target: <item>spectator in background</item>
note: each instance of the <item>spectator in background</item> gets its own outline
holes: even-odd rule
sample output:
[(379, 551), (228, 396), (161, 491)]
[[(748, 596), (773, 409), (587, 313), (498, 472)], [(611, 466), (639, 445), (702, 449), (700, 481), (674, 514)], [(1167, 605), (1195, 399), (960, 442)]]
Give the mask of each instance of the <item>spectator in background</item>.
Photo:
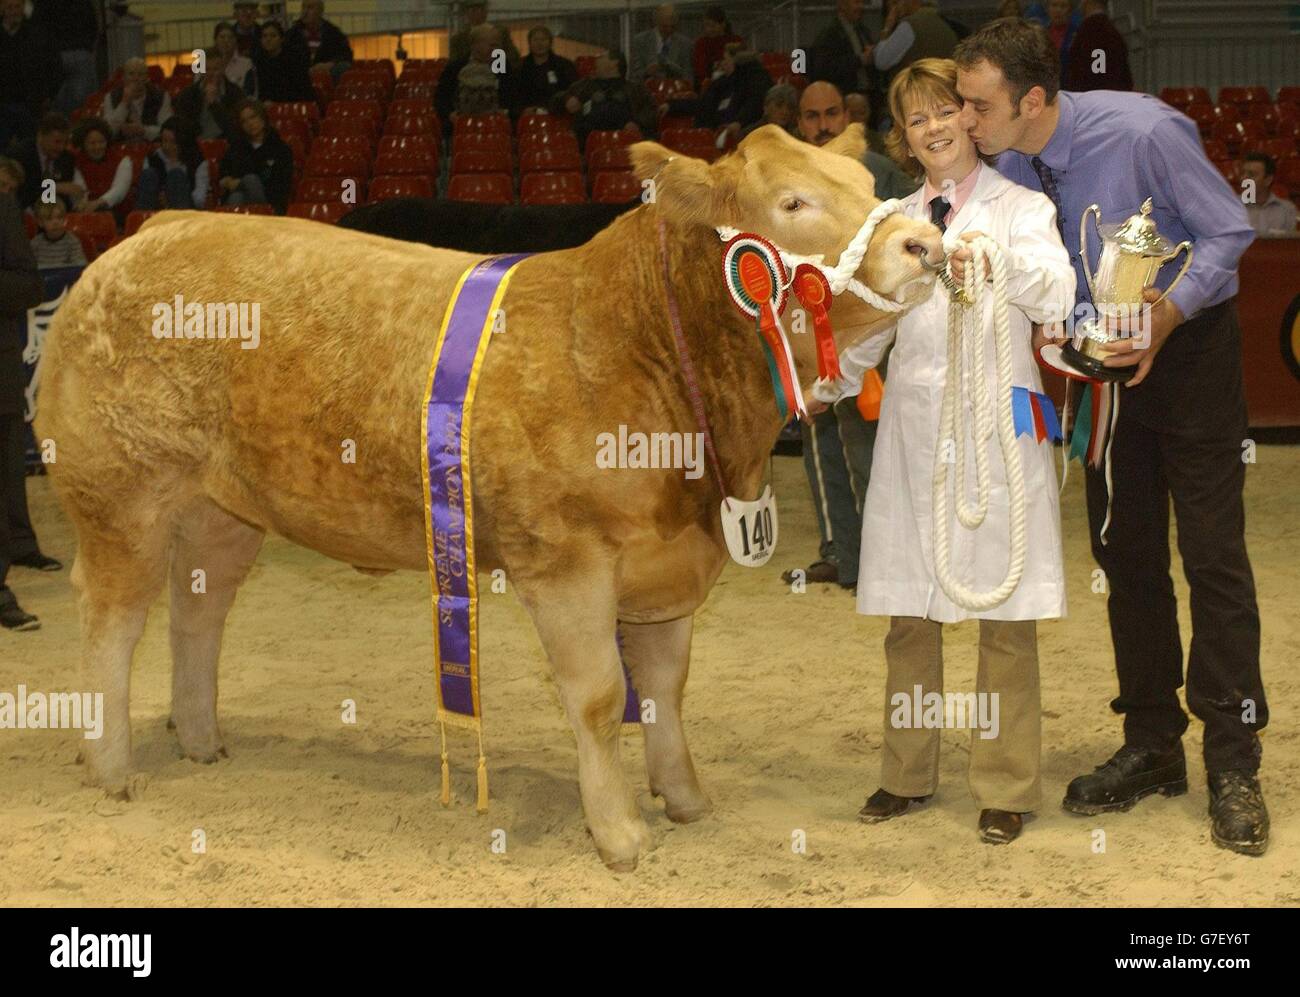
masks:
[(664, 4), (654, 8), (654, 26), (635, 35), (632, 40), (630, 69), (627, 77), (633, 84), (640, 84), (650, 78), (692, 80), (693, 47), (690, 39), (677, 32), (678, 16), (672, 4)]
[(877, 70), (892, 76), (918, 59), (927, 58), (950, 58), (959, 41), (956, 32), (941, 16), (936, 6), (928, 0), (894, 0), (883, 25), (880, 42), (869, 47), (873, 63)]
[(727, 45), (731, 43), (744, 42), (742, 38), (734, 33), (722, 6), (714, 6), (705, 9), (703, 16), (703, 32), (694, 44), (692, 54), (692, 65), (695, 86), (697, 90), (713, 76), (718, 63), (722, 60)]
[[(1286, 237), (1297, 238), (1297, 209), (1295, 203), (1275, 195), (1272, 189), (1275, 181), (1276, 165), (1274, 158), (1262, 152), (1248, 152), (1244, 155), (1241, 167), (1242, 181), (1253, 181), (1253, 199), (1246, 200), (1243, 196), (1249, 221), (1258, 235), (1271, 238)], [(1249, 193), (1250, 189), (1246, 188), (1244, 193)]]
[(244, 98), (241, 92), (225, 75), (225, 55), (214, 47), (204, 50), (204, 73), (195, 75), (194, 81), (179, 94), (175, 103), (176, 114), (192, 121), (199, 139), (224, 138), (230, 143), (240, 136), (236, 108)]
[[(175, 209), (206, 209), (211, 179), (209, 165), (197, 143), (197, 139), (192, 123), (174, 116), (163, 123), (158, 137), (159, 147), (146, 158), (138, 184), (137, 207), (142, 210), (151, 211), (164, 207)], [(165, 203), (159, 200), (165, 196)]]
[[(470, 36), (473, 29), (487, 21), (488, 7), (486, 0), (470, 0), (462, 5), (466, 23), (462, 29), (451, 36), (449, 40), (449, 62), (468, 60), (470, 53)], [(502, 29), (501, 34), (500, 45), (506, 52), (507, 60), (512, 67), (517, 66), (521, 61), (520, 53), (506, 30)]]
[(36, 124), (59, 88), (63, 74), (59, 51), (46, 31), (25, 17), (23, 0), (0, 0), (0, 149), (7, 149), (14, 141), (34, 138)]
[(152, 141), (157, 138), (160, 124), (172, 115), (171, 98), (167, 91), (149, 82), (147, 64), (143, 58), (133, 57), (123, 64), (123, 81), (105, 96), (102, 111), (103, 120), (110, 126), (114, 138), (124, 141)]
[(592, 77), (576, 82), (561, 98), (557, 98), (554, 109), (574, 115), (574, 126), (580, 145), (585, 146), (586, 135), (595, 130), (621, 130), (636, 125), (644, 136), (650, 137), (657, 133), (658, 108), (644, 87), (627, 79), (627, 59), (620, 51), (612, 50), (597, 57)]
[[(843, 97), (832, 83), (819, 82), (806, 87), (800, 98), (798, 112), (798, 133), (806, 140), (820, 147), (843, 132), (850, 122), (845, 107)], [(875, 193), (881, 200), (906, 197), (916, 189), (917, 182), (908, 177), (889, 156), (874, 151), (870, 146), (871, 129), (865, 129), (869, 145), (862, 161), (875, 180)]]
[(77, 169), (73, 153), (68, 149), (69, 125), (67, 117), (57, 112), (48, 112), (40, 121), (34, 138), (21, 141), (11, 147), (10, 155), (20, 163), (25, 173), (25, 181), (18, 195), (18, 203), (24, 208), (31, 208), (40, 200), (45, 181), (53, 181), (55, 195), (70, 209), (85, 196), (85, 181)]
[(236, 38), (236, 44), (240, 54), (253, 58), (261, 43), (261, 27), (257, 22), (258, 4), (253, 0), (237, 0), (233, 5), (234, 22), (233, 27)]
[(66, 220), (67, 212), (61, 202), (37, 204), (34, 212), (40, 231), (31, 239), (31, 248), (39, 270), (72, 266), (85, 266), (87, 262), (84, 248), (76, 235), (68, 231)]
[(517, 113), (532, 108), (549, 108), (556, 95), (565, 92), (577, 79), (576, 67), (573, 62), (555, 53), (552, 48), (553, 39), (550, 30), (544, 26), (538, 26), (531, 29), (528, 35), (529, 56), (523, 60), (519, 70), (515, 105)]
[(25, 173), (20, 163), (13, 159), (5, 156), (0, 156), (0, 194), (6, 194), (16, 198), (17, 194), (24, 184)]
[(11, 196), (0, 193), (0, 626), (15, 631), (36, 630), (40, 625), (36, 617), (23, 611), (6, 583), (10, 564), (17, 563), (40, 569), (61, 567), (58, 563), (40, 553), (27, 510), (25, 485), (24, 404), (25, 374), (21, 355), (27, 311), (44, 300), (44, 286), (23, 227), (20, 208)]
[(481, 23), (471, 29), (470, 55), (465, 60), (448, 63), (439, 78), (434, 97), (435, 108), (447, 134), (451, 133), (455, 116), (467, 113), (488, 113), (510, 106), (513, 95), (514, 75), (510, 72), (498, 74), (492, 72), (493, 52), (501, 47), (501, 31), (496, 25)]
[(1022, 0), (1003, 0), (999, 5), (995, 18), (1013, 17), (1020, 18), (1024, 17)]
[(1081, 22), (1081, 15), (1072, 9), (1072, 0), (1046, 0), (1046, 3), (1034, 3), (1025, 10), (1024, 18), (1045, 28), (1058, 53), (1062, 66), (1066, 64), (1073, 41)]
[(288, 205), (293, 175), (292, 151), (268, 122), (264, 106), (257, 100), (243, 99), (236, 110), (242, 133), (230, 146), (221, 161), (219, 187), (223, 203), (229, 205), (264, 203), (272, 205), (277, 214), (284, 214)]
[(299, 48), (287, 46), (284, 28), (275, 20), (268, 20), (261, 28), (260, 44), (253, 51), (251, 57), (256, 70), (260, 99), (267, 101), (287, 102), (292, 101), (314, 101), (316, 97), (310, 80), (306, 53)]
[(776, 84), (768, 89), (763, 101), (763, 115), (758, 121), (743, 130), (741, 134), (742, 139), (758, 128), (768, 124), (773, 124), (793, 134), (798, 114), (799, 92), (792, 84)]
[(1135, 87), (1129, 64), (1127, 45), (1122, 35), (1109, 17), (1106, 0), (1084, 0), (1081, 10), (1083, 16), (1063, 68), (1063, 89), (1076, 92), (1103, 90), (1131, 91)]
[(116, 209), (130, 193), (134, 170), (133, 161), (120, 148), (110, 151), (111, 129), (103, 119), (91, 117), (80, 120), (71, 135), (77, 169), (85, 180), (86, 194), (74, 209), (80, 212), (90, 212)]
[(754, 124), (762, 117), (765, 97), (772, 84), (771, 78), (763, 66), (757, 53), (746, 48), (744, 42), (732, 42), (727, 45), (713, 81), (697, 102), (695, 126), (713, 129), (724, 128), (738, 138), (744, 128)]
[(865, 94), (857, 93), (844, 94), (844, 104), (849, 124), (858, 123), (863, 125), (865, 130), (869, 128), (868, 122), (870, 111), (870, 103)]
[(32, 22), (43, 28), (58, 50), (63, 72), (63, 81), (52, 102), (52, 108), (68, 113), (80, 107), (98, 86), (94, 52), (100, 31), (95, 4), (88, 0), (33, 0)]
[[(863, 17), (863, 0), (837, 0), (836, 18), (817, 35), (808, 50), (808, 78), (810, 82), (823, 81), (833, 84), (840, 93), (860, 92), (870, 94), (879, 92), (879, 85), (871, 58), (871, 45), (873, 37)], [(872, 100), (872, 106), (881, 106), (880, 100)]]
[(347, 37), (343, 31), (323, 16), (324, 0), (303, 0), (300, 19), (290, 27), (286, 43), (291, 46), (300, 46), (307, 52), (309, 69), (327, 71), (336, 80), (350, 67), (353, 60), (353, 53)]
[(239, 53), (233, 24), (222, 22), (214, 30), (214, 45), (225, 57), (225, 77), (247, 97), (258, 98), (258, 79), (253, 60), (248, 56)]

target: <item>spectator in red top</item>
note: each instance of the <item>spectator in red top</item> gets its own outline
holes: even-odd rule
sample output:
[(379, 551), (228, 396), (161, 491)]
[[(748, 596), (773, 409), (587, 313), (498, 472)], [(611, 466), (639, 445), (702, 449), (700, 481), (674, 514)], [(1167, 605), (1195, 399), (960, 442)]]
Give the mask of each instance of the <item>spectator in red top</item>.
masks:
[(110, 150), (111, 128), (103, 119), (91, 117), (79, 121), (72, 134), (76, 165), (86, 183), (86, 193), (76, 206), (78, 212), (90, 212), (114, 209), (124, 201), (130, 191), (133, 179), (133, 161), (119, 149)]
[(1131, 91), (1134, 86), (1125, 40), (1108, 15), (1106, 0), (1084, 0), (1082, 7), (1083, 19), (1076, 34), (1064, 66), (1063, 89), (1077, 92), (1095, 90)]
[(341, 29), (323, 17), (324, 0), (303, 0), (300, 19), (290, 28), (287, 41), (288, 45), (301, 45), (307, 52), (310, 69), (327, 70), (336, 81), (352, 64), (353, 54), (349, 41)]
[(734, 34), (724, 10), (720, 5), (706, 8), (703, 17), (702, 35), (695, 42), (692, 54), (692, 62), (696, 89), (698, 90), (704, 81), (711, 78), (718, 64), (723, 58), (727, 44), (733, 42), (743, 42), (742, 38)]

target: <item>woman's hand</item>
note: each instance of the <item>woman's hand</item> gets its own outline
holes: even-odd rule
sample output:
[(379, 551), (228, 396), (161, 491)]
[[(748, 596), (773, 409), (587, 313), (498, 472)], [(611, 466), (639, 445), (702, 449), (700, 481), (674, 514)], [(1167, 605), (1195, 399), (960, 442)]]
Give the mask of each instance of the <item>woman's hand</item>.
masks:
[[(961, 246), (952, 253), (949, 257), (952, 275), (959, 285), (965, 282), (966, 263), (973, 261), (974, 257), (973, 251), (967, 246)], [(980, 238), (987, 237), (985, 233), (974, 231), (961, 234), (961, 240), (968, 243)], [(990, 279), (986, 265), (984, 279)]]

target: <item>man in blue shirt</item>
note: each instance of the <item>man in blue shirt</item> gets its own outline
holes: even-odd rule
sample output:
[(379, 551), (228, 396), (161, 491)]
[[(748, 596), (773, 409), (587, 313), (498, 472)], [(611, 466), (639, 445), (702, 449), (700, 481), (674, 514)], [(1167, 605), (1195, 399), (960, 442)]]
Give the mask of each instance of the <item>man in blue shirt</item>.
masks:
[[(1051, 196), (1079, 278), (1079, 303), (1089, 303), (1078, 247), (1079, 221), (1088, 204), (1099, 204), (1104, 224), (1123, 222), (1150, 197), (1158, 230), (1174, 244), (1188, 239), (1195, 245), (1192, 267), (1168, 298), (1156, 305), (1157, 289), (1144, 292), (1150, 307), (1140, 334), (1114, 343), (1106, 366), (1136, 366), (1134, 377), (1119, 391), (1119, 412), (1110, 451), (1110, 488), (1104, 470), (1087, 469), (1086, 482), (1093, 552), (1110, 585), (1108, 608), (1120, 690), (1111, 708), (1124, 715), (1124, 746), (1102, 767), (1071, 782), (1062, 805), (1071, 812), (1090, 814), (1127, 809), (1148, 794), (1177, 795), (1188, 788), (1181, 738), (1188, 722), (1177, 696), (1183, 673), (1175, 594), (1169, 572), (1168, 513), (1171, 495), (1178, 523), (1178, 543), (1191, 593), (1192, 637), (1187, 670), (1187, 705), (1204, 723), (1204, 753), (1209, 787), (1212, 838), (1217, 844), (1249, 855), (1264, 852), (1269, 819), (1257, 778), (1261, 750), (1258, 735), (1268, 718), (1259, 668), (1260, 629), (1253, 578), (1244, 540), (1242, 447), (1248, 433), (1236, 305), (1238, 260), (1254, 237), (1243, 206), (1207, 159), (1192, 121), (1149, 95), (1112, 92), (1058, 93), (1059, 58), (1044, 30), (1016, 17), (989, 22), (954, 52), (966, 123), (982, 154), (999, 156), (998, 169), (1011, 179)], [(1167, 265), (1155, 280), (1158, 288), (1168, 287), (1177, 268)], [(1100, 240), (1089, 240), (1090, 262), (1095, 273)]]

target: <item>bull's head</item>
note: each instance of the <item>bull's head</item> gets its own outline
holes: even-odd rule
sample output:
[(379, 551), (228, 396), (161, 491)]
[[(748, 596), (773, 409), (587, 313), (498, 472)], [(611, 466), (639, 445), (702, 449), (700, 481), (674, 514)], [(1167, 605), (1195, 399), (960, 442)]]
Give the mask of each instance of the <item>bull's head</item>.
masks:
[[(862, 126), (855, 123), (822, 148), (796, 139), (777, 126), (765, 126), (748, 135), (732, 154), (713, 164), (675, 152), (651, 141), (631, 145), (630, 156), (638, 178), (653, 179), (655, 203), (673, 226), (729, 227), (761, 235), (787, 252), (801, 256), (822, 256), (825, 263), (834, 264), (880, 200), (874, 196), (874, 180), (861, 161), (866, 147)], [(855, 276), (880, 296), (912, 304), (930, 294), (934, 273), (944, 259), (940, 232), (934, 225), (896, 212), (878, 225)], [(847, 293), (838, 296), (831, 314), (840, 350), (895, 319)], [(791, 339), (801, 370), (811, 368), (811, 337), (796, 336)]]

